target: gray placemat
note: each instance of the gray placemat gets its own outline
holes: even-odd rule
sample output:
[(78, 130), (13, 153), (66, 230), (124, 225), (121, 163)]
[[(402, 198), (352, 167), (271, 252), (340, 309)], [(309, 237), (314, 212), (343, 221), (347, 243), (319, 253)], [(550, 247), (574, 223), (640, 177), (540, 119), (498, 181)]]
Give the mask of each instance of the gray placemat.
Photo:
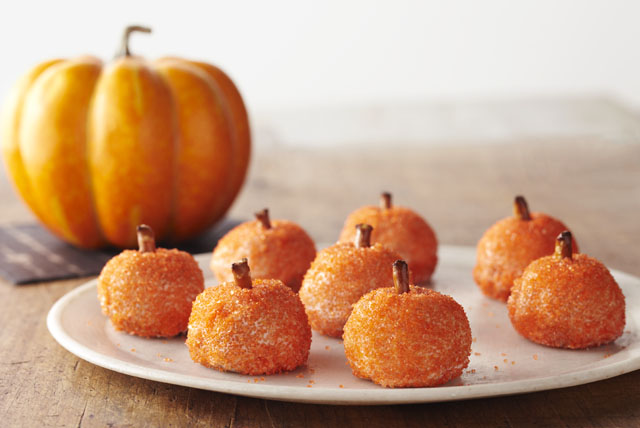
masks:
[[(0, 276), (13, 284), (27, 284), (31, 283), (97, 275), (108, 260), (121, 251), (116, 249), (96, 250), (85, 250), (74, 247), (56, 237), (38, 224), (18, 224), (0, 226)], [(230, 229), (241, 222), (237, 220), (226, 219), (213, 228), (202, 234), (197, 238), (177, 245), (167, 245), (170, 249), (175, 247), (193, 254), (211, 252), (219, 239)]]

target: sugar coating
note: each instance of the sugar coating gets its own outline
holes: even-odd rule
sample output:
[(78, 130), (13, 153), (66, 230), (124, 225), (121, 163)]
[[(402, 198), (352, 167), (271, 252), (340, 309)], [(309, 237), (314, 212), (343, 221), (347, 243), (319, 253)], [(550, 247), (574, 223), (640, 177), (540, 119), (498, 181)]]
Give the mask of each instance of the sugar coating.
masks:
[(204, 281), (202, 272), (191, 255), (185, 252), (160, 248), (153, 252), (124, 251), (107, 262), (98, 279), (98, 295), (103, 313), (108, 316), (116, 329), (132, 334), (145, 337), (171, 337), (186, 331), (192, 304), (198, 294), (204, 290)]
[(319, 252), (316, 258), (305, 275), (299, 294), (304, 305), (312, 328), (323, 334), (335, 337), (342, 337), (343, 327), (351, 313), (352, 307), (363, 295), (375, 289), (383, 287), (389, 287), (393, 285), (393, 275), (392, 266), (393, 262), (401, 258), (397, 253), (379, 244), (366, 248), (356, 248), (353, 243), (338, 243)]
[(514, 327), (521, 335), (537, 343), (553, 347), (576, 349), (592, 347), (611, 342), (622, 335), (625, 323), (625, 299), (620, 288), (606, 267), (597, 260), (583, 254), (574, 254), (571, 259), (565, 258), (560, 260), (553, 256), (544, 257), (533, 262), (527, 267), (521, 278), (516, 279), (508, 304), (509, 316)]
[(217, 287), (208, 288), (197, 297), (189, 321), (189, 329), (186, 343), (193, 361), (223, 371), (231, 371), (249, 375), (266, 375), (292, 370), (306, 362), (311, 344), (311, 331), (302, 303), (296, 294), (279, 280), (267, 280), (255, 279), (251, 289), (243, 289), (230, 282), (224, 283)]
[(396, 252), (407, 262), (414, 276), (414, 280), (418, 283), (426, 282), (431, 278), (437, 263), (437, 239), (435, 233), (426, 221), (411, 209), (395, 205), (387, 209), (382, 209), (376, 206), (364, 206), (351, 213), (346, 220), (339, 238), (339, 242), (353, 242), (356, 232), (356, 225), (363, 223), (371, 225), (373, 229), (371, 236), (371, 243), (379, 243)]
[[(525, 268), (533, 261), (541, 257), (553, 254), (555, 249), (556, 237), (562, 232), (569, 229), (561, 221), (542, 213), (531, 213), (531, 220), (521, 220), (514, 217), (508, 217), (497, 222), (488, 229), (477, 244), (477, 263), (473, 270), (473, 276), (480, 289), (487, 296), (505, 302), (508, 298), (515, 279), (521, 276)], [(578, 252), (577, 242), (572, 240), (574, 252)]]
[(367, 379), (386, 387), (412, 387), (437, 386), (461, 375), (468, 364), (471, 351), (471, 329), (463, 308), (453, 298), (425, 288), (412, 286), (409, 293), (397, 294), (394, 288), (381, 288), (368, 293), (356, 304), (344, 328), (344, 346), (346, 355), (354, 375)]
[(226, 234), (219, 242), (214, 250), (210, 265), (219, 282), (233, 281), (233, 275), (230, 269), (231, 264), (245, 258), (249, 261), (252, 278), (273, 279), (279, 279), (295, 291), (299, 289), (304, 275), (316, 255), (315, 243), (302, 228), (293, 222), (282, 220), (271, 220), (271, 229), (265, 229), (259, 221), (255, 220), (238, 225)]

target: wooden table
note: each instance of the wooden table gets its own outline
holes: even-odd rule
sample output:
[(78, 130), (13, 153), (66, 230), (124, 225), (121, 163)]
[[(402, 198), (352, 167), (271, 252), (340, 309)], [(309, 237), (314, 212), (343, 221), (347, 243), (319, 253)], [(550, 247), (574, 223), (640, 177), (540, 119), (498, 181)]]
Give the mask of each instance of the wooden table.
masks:
[[(526, 194), (532, 209), (549, 212), (571, 225), (583, 251), (600, 259), (610, 266), (640, 276), (640, 220), (640, 144), (609, 142), (597, 137), (573, 139), (566, 137), (555, 139), (523, 139), (515, 143), (486, 144), (464, 143), (430, 146), (415, 144), (407, 146), (381, 145), (348, 149), (298, 150), (268, 146), (255, 155), (249, 180), (230, 215), (245, 219), (262, 206), (270, 206), (273, 216), (292, 219), (305, 227), (318, 242), (334, 241), (346, 215), (361, 204), (376, 202), (380, 190), (393, 191), (398, 204), (410, 205), (425, 216), (435, 229), (442, 244), (474, 245), (487, 227), (500, 218), (510, 214), (513, 195)], [(587, 427), (640, 426), (640, 371), (581, 386), (514, 396), (457, 402), (380, 407), (307, 405), (240, 397), (147, 381), (112, 372), (78, 359), (58, 345), (46, 330), (45, 317), (53, 302), (86, 279), (19, 286), (0, 282), (0, 426), (220, 426), (233, 427), (320, 426), (458, 426), (564, 426)], [(0, 184), (0, 222), (22, 221), (32, 218), (16, 199), (4, 179)]]

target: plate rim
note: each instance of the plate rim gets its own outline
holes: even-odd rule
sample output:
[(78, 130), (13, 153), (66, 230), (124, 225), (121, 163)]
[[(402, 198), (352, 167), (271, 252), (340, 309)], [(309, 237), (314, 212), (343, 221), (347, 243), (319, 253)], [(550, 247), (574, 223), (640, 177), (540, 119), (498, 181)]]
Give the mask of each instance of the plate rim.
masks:
[[(570, 387), (607, 379), (640, 369), (640, 352), (626, 359), (601, 367), (584, 369), (552, 376), (503, 382), (442, 387), (412, 388), (347, 389), (322, 387), (306, 388), (295, 386), (260, 384), (252, 384), (248, 389), (246, 384), (235, 381), (205, 378), (153, 368), (145, 367), (102, 354), (87, 347), (71, 336), (62, 326), (61, 318), (64, 312), (75, 299), (95, 288), (97, 283), (96, 277), (72, 289), (56, 301), (47, 314), (46, 324), (51, 335), (62, 347), (79, 358), (98, 366), (127, 375), (164, 383), (250, 397), (292, 402), (340, 405), (375, 405), (437, 402), (496, 397)], [(439, 252), (467, 253), (475, 247), (442, 245)], [(615, 278), (625, 277), (629, 280), (640, 282), (640, 278), (614, 269), (609, 269)]]

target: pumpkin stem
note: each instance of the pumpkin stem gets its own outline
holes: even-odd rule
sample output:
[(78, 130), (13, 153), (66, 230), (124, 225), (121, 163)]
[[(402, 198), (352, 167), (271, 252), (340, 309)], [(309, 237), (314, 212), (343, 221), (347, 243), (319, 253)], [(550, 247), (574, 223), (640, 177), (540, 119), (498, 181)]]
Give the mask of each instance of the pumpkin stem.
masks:
[(573, 251), (572, 244), (572, 235), (570, 231), (563, 231), (556, 239), (555, 252), (554, 256), (558, 259), (562, 259), (567, 258), (571, 259)]
[(272, 226), (270, 220), (269, 216), (269, 212), (267, 208), (255, 213), (255, 215), (256, 219), (260, 221), (264, 229), (271, 229)]
[(392, 196), (390, 192), (384, 192), (381, 194), (380, 201), (380, 208), (385, 209), (390, 209), (392, 206)]
[(531, 220), (531, 218), (527, 203), (523, 196), (516, 196), (514, 202), (514, 214), (516, 218), (527, 221)]
[(238, 287), (248, 289), (252, 288), (252, 282), (247, 258), (244, 258), (240, 261), (232, 264), (232, 270), (234, 277), (235, 283)]
[(154, 252), (156, 249), (154, 233), (152, 229), (146, 225), (142, 224), (137, 226), (137, 237), (138, 241), (139, 251), (143, 253), (148, 252)]
[(393, 276), (395, 288), (397, 293), (400, 294), (405, 293), (410, 291), (409, 282), (409, 273), (408, 266), (406, 262), (402, 260), (396, 260), (393, 264)]
[(367, 248), (371, 246), (371, 233), (373, 229), (371, 225), (365, 224), (357, 224), (356, 227), (356, 235), (354, 240), (354, 244), (356, 248)]
[(131, 25), (126, 27), (123, 34), (120, 51), (116, 54), (116, 58), (121, 57), (127, 57), (131, 55), (129, 48), (129, 39), (132, 32), (138, 32), (151, 33), (151, 29), (147, 27), (135, 25)]

